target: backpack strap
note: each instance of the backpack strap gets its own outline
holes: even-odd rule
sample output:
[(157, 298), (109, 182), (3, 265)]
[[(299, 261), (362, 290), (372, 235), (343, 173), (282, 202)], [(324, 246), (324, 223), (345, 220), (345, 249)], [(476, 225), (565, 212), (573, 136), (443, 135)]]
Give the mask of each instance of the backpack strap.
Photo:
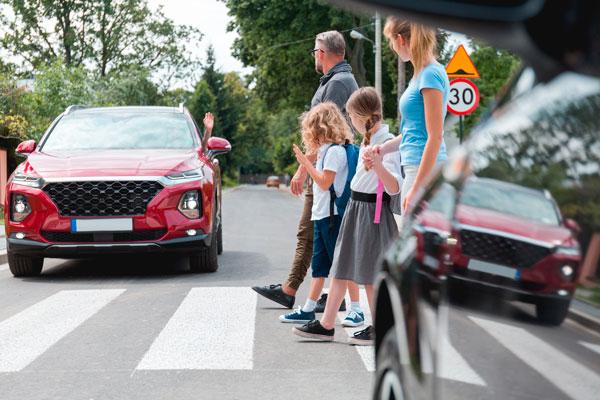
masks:
[[(331, 234), (333, 231), (334, 226), (335, 206), (335, 201), (337, 197), (334, 187), (334, 183), (331, 183), (333, 184), (329, 187), (330, 197), (330, 204), (329, 211), (330, 209), (329, 226), (329, 230)], [(332, 144), (328, 147), (327, 147), (324, 153), (323, 157), (321, 161), (321, 167), (323, 171), (324, 169), (324, 164), (325, 158), (329, 149), (336, 144)]]

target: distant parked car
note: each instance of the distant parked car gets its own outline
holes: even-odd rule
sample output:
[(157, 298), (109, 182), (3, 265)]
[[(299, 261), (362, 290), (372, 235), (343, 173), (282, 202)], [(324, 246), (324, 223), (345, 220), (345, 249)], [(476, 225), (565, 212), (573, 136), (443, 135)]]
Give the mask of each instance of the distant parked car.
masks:
[(280, 184), (281, 184), (280, 180), (278, 176), (269, 176), (266, 181), (266, 186), (269, 187), (274, 187), (279, 188)]

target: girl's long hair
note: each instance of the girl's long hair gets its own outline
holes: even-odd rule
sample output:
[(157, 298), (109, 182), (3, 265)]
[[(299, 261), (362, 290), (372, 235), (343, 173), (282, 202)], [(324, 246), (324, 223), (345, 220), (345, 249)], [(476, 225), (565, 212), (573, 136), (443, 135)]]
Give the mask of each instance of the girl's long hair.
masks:
[(399, 33), (403, 38), (409, 42), (412, 63), (414, 67), (415, 72), (421, 71), (425, 66), (428, 56), (431, 54), (435, 55), (437, 45), (436, 34), (436, 30), (420, 24), (400, 19), (394, 16), (391, 16), (387, 18), (384, 28), (384, 34), (390, 43), (395, 40)]
[(352, 114), (365, 123), (365, 133), (362, 144), (365, 146), (370, 144), (370, 141), (373, 134), (375, 125), (382, 120), (382, 103), (380, 97), (375, 88), (371, 87), (364, 87), (355, 91), (350, 97), (346, 105), (347, 112)]
[(351, 130), (342, 114), (334, 102), (325, 102), (314, 107), (309, 111), (302, 114), (301, 119), (302, 140), (306, 149), (309, 154), (316, 154), (320, 145), (328, 143), (341, 144), (349, 143), (353, 141), (353, 136)]

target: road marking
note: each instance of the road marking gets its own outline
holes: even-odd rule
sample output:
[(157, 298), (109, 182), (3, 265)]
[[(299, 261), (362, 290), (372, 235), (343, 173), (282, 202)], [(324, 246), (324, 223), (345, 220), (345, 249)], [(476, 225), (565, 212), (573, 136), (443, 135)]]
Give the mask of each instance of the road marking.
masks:
[(248, 287), (201, 287), (203, 288), (192, 288), (135, 369), (140, 370), (187, 370), (191, 369), (248, 370), (253, 368), (253, 355), (257, 294)]
[(523, 329), (518, 327), (470, 316), (469, 318), (491, 335), (516, 356), (547, 379), (562, 391), (575, 400), (588, 400), (597, 399), (600, 391), (600, 377), (592, 371), (569, 357), (560, 352), (550, 345)]
[(8, 263), (4, 264), (1, 264), (0, 267), (0, 272), (6, 270), (10, 269), (9, 268), (9, 267)]
[(64, 290), (55, 294), (0, 323), (0, 372), (15, 372), (23, 369), (61, 339), (68, 334), (125, 291), (125, 289), (102, 289), (100, 290)]
[(580, 344), (589, 349), (599, 354), (600, 354), (600, 345), (596, 344), (588, 343), (583, 341), (579, 341)]
[[(372, 324), (372, 318), (365, 289), (361, 288), (359, 291), (360, 297), (360, 304), (365, 316), (365, 322), (363, 326), (357, 327), (344, 327), (345, 332), (348, 334), (348, 337), (352, 337), (355, 332), (365, 329), (368, 326)], [(359, 355), (367, 371), (371, 372), (375, 371), (375, 361), (374, 346), (353, 346)], [(346, 304), (347, 312), (338, 312), (338, 319), (342, 321), (350, 310), (350, 304), (351, 306), (350, 298), (346, 295)]]
[[(450, 342), (448, 326), (447, 328), (449, 315), (447, 306), (439, 306), (437, 315), (431, 308), (426, 307), (422, 307), (424, 318), (429, 327), (428, 331), (435, 335), (431, 339), (437, 341), (437, 346), (439, 346), (438, 359), (439, 369), (437, 373), (440, 378), (481, 386), (486, 386), (485, 382), (462, 356)], [(437, 321), (439, 317), (442, 325), (438, 326)]]
[(439, 377), (446, 379), (482, 386), (486, 385), (485, 381), (473, 370), (467, 362), (451, 344), (447, 336), (444, 336), (441, 340), (440, 366)]

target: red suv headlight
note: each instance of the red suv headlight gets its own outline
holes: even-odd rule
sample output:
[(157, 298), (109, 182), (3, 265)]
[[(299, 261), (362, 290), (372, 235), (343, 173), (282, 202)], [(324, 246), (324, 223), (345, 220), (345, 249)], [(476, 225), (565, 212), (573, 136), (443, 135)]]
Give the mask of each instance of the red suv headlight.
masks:
[(11, 201), (11, 209), (10, 211), (11, 221), (16, 222), (22, 222), (31, 212), (31, 208), (27, 199), (25, 195), (19, 194), (12, 194)]
[(201, 200), (200, 196), (198, 191), (188, 191), (182, 195), (178, 206), (178, 210), (185, 216), (190, 219), (196, 219), (200, 218)]

